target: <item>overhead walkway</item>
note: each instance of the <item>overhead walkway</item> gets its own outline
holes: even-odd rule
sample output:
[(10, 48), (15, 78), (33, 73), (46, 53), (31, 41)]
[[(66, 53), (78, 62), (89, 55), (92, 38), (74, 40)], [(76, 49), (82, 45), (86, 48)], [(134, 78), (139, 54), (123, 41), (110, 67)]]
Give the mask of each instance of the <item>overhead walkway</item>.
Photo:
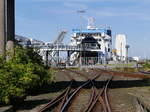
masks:
[(92, 47), (86, 46), (81, 46), (71, 45), (57, 44), (51, 44), (47, 45), (32, 45), (32, 47), (37, 48), (41, 50), (50, 51), (100, 51), (102, 50), (96, 47), (93, 49)]

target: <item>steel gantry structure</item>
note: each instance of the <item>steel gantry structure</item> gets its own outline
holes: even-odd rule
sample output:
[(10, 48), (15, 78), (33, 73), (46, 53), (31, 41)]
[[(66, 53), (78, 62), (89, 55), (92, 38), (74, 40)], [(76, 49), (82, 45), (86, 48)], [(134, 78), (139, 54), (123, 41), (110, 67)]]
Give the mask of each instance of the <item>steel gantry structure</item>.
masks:
[(49, 44), (45, 45), (47, 44), (39, 45), (33, 44), (30, 46), (36, 49), (39, 49), (40, 51), (40, 55), (43, 57), (45, 57), (45, 63), (48, 67), (49, 63), (51, 65), (56, 65), (56, 67), (59, 63), (60, 56), (59, 58), (59, 52), (63, 51), (67, 52), (67, 60), (66, 64), (68, 64), (71, 62), (69, 61), (70, 55), (70, 51), (79, 52), (88, 51), (92, 52), (97, 51), (101, 51), (98, 47), (94, 49), (88, 46), (76, 45), (69, 45), (61, 44), (57, 44), (51, 43), (53, 44)]

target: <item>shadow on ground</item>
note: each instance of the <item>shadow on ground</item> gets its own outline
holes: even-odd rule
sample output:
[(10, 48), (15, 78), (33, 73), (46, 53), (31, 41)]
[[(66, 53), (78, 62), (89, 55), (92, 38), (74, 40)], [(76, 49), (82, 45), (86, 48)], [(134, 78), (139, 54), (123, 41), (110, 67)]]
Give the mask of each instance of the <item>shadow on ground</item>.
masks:
[(20, 104), (13, 105), (14, 109), (14, 112), (17, 110), (30, 110), (38, 106), (39, 105), (45, 104), (49, 102), (49, 100), (43, 99), (39, 100), (33, 100), (25, 101)]
[[(42, 87), (32, 91), (30, 94), (31, 95), (36, 95), (49, 93), (53, 93), (61, 91), (68, 87), (70, 85), (70, 81), (60, 81), (62, 82), (58, 82), (48, 85), (46, 85)], [(118, 80), (116, 81), (112, 81), (110, 85), (109, 84), (109, 88), (126, 88), (137, 87), (141, 87), (150, 86), (150, 83), (147, 83), (143, 80)], [(42, 104), (45, 104), (49, 102), (49, 100), (43, 99), (41, 100), (33, 100), (25, 101), (19, 105), (14, 105), (15, 108), (13, 109), (18, 110), (30, 110)], [(106, 81), (94, 81), (94, 85), (99, 89), (103, 87), (106, 83)], [(76, 88), (80, 86), (86, 82), (84, 81), (74, 81), (72, 84), (72, 88)], [(89, 83), (88, 85), (83, 88), (85, 89), (90, 89), (92, 87), (92, 83)]]
[[(34, 90), (29, 93), (31, 95), (35, 95), (49, 93), (53, 93), (61, 91), (68, 87), (70, 85), (70, 81), (60, 81), (62, 82), (57, 82), (52, 84), (43, 86), (40, 88)], [(137, 87), (141, 87), (150, 86), (150, 83), (147, 82), (143, 80), (118, 80), (114, 81), (111, 81), (111, 85), (110, 83), (109, 88), (126, 88)], [(98, 89), (103, 87), (106, 83), (106, 81), (94, 81), (95, 86), (98, 88)], [(80, 86), (86, 82), (87, 81), (74, 81), (72, 85), (72, 88), (76, 88)], [(88, 85), (83, 88), (87, 88), (87, 89), (91, 88), (92, 84), (93, 83), (89, 83)]]

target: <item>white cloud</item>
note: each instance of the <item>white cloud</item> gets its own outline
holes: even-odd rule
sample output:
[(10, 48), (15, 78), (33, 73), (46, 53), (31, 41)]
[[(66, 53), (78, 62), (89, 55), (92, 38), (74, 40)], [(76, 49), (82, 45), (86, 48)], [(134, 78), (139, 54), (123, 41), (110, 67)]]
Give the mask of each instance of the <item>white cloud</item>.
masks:
[(90, 9), (89, 10), (88, 5), (90, 6), (90, 4), (86, 4), (84, 3), (91, 2), (110, 2), (108, 1), (115, 2), (133, 2), (146, 3), (150, 3), (150, 0), (33, 0), (31, 1), (42, 2), (60, 2), (66, 7), (62, 9), (48, 9), (46, 10), (50, 13), (61, 14), (67, 14), (76, 13), (76, 10), (81, 9), (87, 10), (85, 15), (89, 15), (89, 14), (101, 17), (125, 17), (131, 19), (129, 18), (134, 18), (138, 20), (149, 21), (150, 21), (150, 15), (148, 11), (149, 8), (139, 4), (137, 5), (131, 6), (133, 7), (127, 6), (122, 8), (114, 7), (96, 7), (96, 9)]
[(121, 10), (119, 11), (115, 10), (117, 11), (113, 11), (99, 10), (91, 10), (89, 11), (91, 15), (92, 14), (98, 17), (125, 17), (130, 19), (133, 18), (137, 20), (150, 21), (150, 14), (147, 12), (136, 12), (136, 10), (129, 11), (127, 10)]
[(68, 14), (75, 13), (75, 11), (73, 10), (61, 9), (63, 10), (57, 9), (53, 9), (51, 10), (45, 10), (49, 13), (56, 14)]
[(81, 4), (78, 3), (66, 2), (65, 1), (64, 6), (68, 7), (72, 9), (87, 9), (89, 7), (87, 5), (83, 4), (79, 3)]

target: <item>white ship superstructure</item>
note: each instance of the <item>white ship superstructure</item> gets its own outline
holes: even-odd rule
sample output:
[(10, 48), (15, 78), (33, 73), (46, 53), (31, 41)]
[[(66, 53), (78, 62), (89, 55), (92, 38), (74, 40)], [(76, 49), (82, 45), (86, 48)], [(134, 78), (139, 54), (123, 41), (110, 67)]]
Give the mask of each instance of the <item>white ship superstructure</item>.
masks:
[(111, 29), (109, 28), (96, 28), (92, 26), (90, 26), (90, 23), (87, 28), (88, 29), (73, 29), (72, 32), (71, 42), (70, 44), (72, 45), (79, 46), (84, 49), (86, 50), (84, 51), (82, 50), (81, 52), (73, 51), (72, 51), (69, 53), (70, 59), (71, 64), (77, 63), (78, 63), (80, 60), (82, 64), (86, 64), (85, 63), (86, 60), (86, 63), (90, 63), (90, 62), (95, 64), (99, 63), (101, 64), (106, 62), (111, 59), (112, 43)]

